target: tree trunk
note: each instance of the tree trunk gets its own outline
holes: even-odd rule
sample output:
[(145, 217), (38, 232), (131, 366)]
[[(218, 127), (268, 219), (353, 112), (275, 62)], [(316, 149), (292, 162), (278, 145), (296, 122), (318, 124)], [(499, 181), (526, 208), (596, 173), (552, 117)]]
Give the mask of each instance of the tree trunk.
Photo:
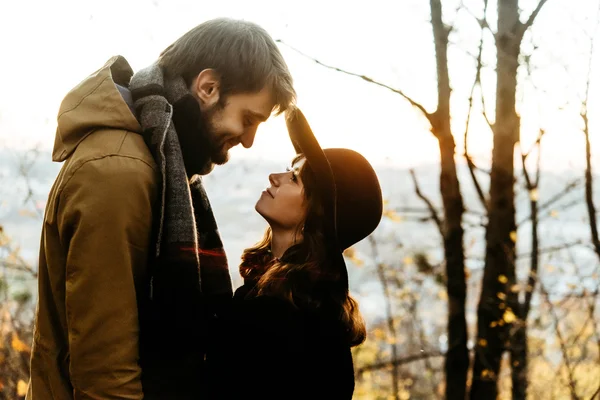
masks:
[(462, 219), (464, 211), (463, 201), (456, 170), (455, 157), (455, 144), (450, 125), (450, 89), (447, 54), (449, 29), (443, 24), (441, 0), (430, 0), (433, 33), (435, 45), (438, 86), (438, 108), (430, 119), (432, 123), (432, 131), (438, 140), (441, 160), (440, 188), (444, 209), (443, 239), (446, 267), (448, 302), (448, 349), (445, 360), (446, 390), (446, 399), (465, 399), (467, 378), (469, 367), (469, 358), (467, 344), (467, 330), (465, 310), (466, 288)]
[[(512, 372), (512, 396), (513, 400), (525, 400), (527, 395), (528, 379), (528, 326), (527, 322), (531, 301), (537, 278), (539, 263), (539, 245), (538, 222), (539, 221), (537, 197), (531, 195), (530, 202), (532, 230), (531, 245), (532, 256), (528, 283), (525, 288), (525, 300), (523, 304), (519, 306), (517, 295), (512, 293), (509, 295), (513, 309), (518, 311), (516, 313), (518, 321), (514, 335), (511, 339), (510, 357)], [(535, 187), (537, 191), (537, 181)], [(525, 162), (523, 166), (525, 169)]]
[(585, 188), (586, 205), (590, 222), (590, 228), (592, 245), (600, 261), (600, 241), (596, 216), (596, 209), (593, 197), (593, 178), (591, 158), (592, 153), (591, 148), (588, 117), (587, 112), (587, 98), (586, 100), (586, 111), (582, 115), (584, 122), (584, 129), (586, 148), (585, 152), (586, 154)]
[(473, 382), (471, 390), (471, 399), (496, 399), (498, 394), (497, 383), (501, 361), (508, 335), (511, 319), (507, 318), (512, 310), (506, 306), (506, 301), (513, 305), (514, 300), (506, 296), (518, 296), (507, 289), (515, 285), (515, 252), (516, 230), (514, 195), (514, 148), (519, 139), (520, 121), (515, 109), (518, 60), (521, 37), (516, 31), (520, 28), (518, 0), (504, 0), (498, 2), (498, 30), (496, 39), (497, 57), (496, 118), (495, 117), (490, 186), (490, 199), (486, 237), (486, 249), (485, 266), (480, 299), (478, 307), (478, 337), (473, 372)]

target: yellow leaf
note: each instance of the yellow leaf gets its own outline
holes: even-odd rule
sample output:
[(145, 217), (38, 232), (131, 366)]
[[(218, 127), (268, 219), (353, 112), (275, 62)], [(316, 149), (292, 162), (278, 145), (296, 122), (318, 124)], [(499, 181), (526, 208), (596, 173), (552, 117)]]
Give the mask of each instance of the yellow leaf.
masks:
[(557, 218), (559, 214), (558, 211), (554, 210), (553, 209), (550, 213), (550, 216), (553, 218)]
[(511, 287), (511, 292), (516, 293), (520, 291), (520, 285), (518, 284), (516, 284)]
[(14, 350), (18, 352), (28, 352), (30, 351), (29, 346), (28, 346), (22, 341), (18, 338), (17, 334), (13, 332), (12, 338), (11, 345)]
[(388, 218), (389, 219), (394, 222), (400, 222), (402, 221), (402, 217), (399, 215), (393, 210), (384, 210), (383, 215), (383, 216)]
[(496, 376), (492, 370), (484, 369), (482, 372), (481, 377), (484, 378), (488, 377), (492, 379)]
[(407, 264), (411, 264), (413, 263), (413, 259), (412, 258), (407, 256), (407, 257), (404, 258), (404, 263)]
[(499, 309), (505, 309), (506, 305), (505, 303), (500, 303), (499, 305)]
[(511, 231), (510, 234), (510, 239), (514, 242), (518, 241), (517, 240), (517, 232), (515, 231)]
[(481, 338), (480, 340), (479, 338), (478, 345), (481, 347), (487, 347), (487, 340), (483, 338)]
[(506, 284), (508, 281), (507, 277), (504, 275), (499, 275), (498, 277), (498, 281), (501, 283)]
[(37, 214), (34, 212), (28, 209), (20, 209), (18, 212), (19, 215), (25, 217), (37, 217)]
[(360, 258), (358, 257), (354, 248), (350, 247), (343, 252), (343, 255), (346, 257), (353, 263), (358, 267), (362, 267), (364, 265), (364, 261)]
[(17, 386), (17, 394), (19, 397), (23, 397), (27, 395), (28, 388), (28, 384), (24, 381), (23, 380), (19, 380)]
[(493, 328), (497, 326), (497, 322), (496, 321), (492, 321), (494, 322), (491, 322), (490, 327), (491, 327)]
[(375, 337), (376, 339), (381, 340), (385, 338), (385, 333), (382, 329), (378, 328), (377, 328), (373, 330), (372, 333)]
[(439, 299), (444, 300), (448, 300), (448, 295), (446, 290), (439, 290), (438, 295)]
[(501, 292), (498, 292), (497, 295), (498, 298), (502, 300), (505, 300), (506, 298), (506, 294)]
[(529, 196), (531, 201), (538, 201), (539, 197), (539, 194), (537, 188), (535, 188), (529, 191)]
[(511, 309), (512, 308), (507, 308), (504, 313), (503, 316), (503, 320), (507, 323), (509, 324), (517, 320), (516, 316)]

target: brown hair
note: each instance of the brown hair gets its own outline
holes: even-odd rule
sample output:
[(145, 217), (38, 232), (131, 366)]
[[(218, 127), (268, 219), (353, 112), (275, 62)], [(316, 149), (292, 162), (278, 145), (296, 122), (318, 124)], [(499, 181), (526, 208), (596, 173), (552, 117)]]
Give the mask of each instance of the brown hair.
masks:
[[(262, 240), (252, 247), (243, 252), (240, 273), (246, 282), (255, 284), (253, 291), (255, 295), (267, 295), (282, 298), (297, 307), (319, 308), (323, 306), (333, 306), (345, 328), (349, 345), (354, 346), (363, 343), (366, 338), (366, 328), (356, 300), (351, 297), (347, 290), (339, 290), (340, 271), (335, 271), (331, 267), (324, 244), (326, 239), (323, 233), (322, 218), (323, 208), (315, 189), (316, 176), (306, 162), (300, 172), (300, 177), (304, 185), (304, 193), (308, 206), (308, 210), (302, 233), (304, 239), (290, 247), (279, 260), (273, 259), (270, 249), (272, 234), (271, 228), (267, 229)], [(304, 157), (300, 155), (294, 159), (293, 165)]]
[(158, 62), (167, 76), (182, 76), (189, 86), (197, 75), (205, 69), (214, 69), (220, 77), (221, 98), (226, 98), (228, 94), (255, 93), (269, 86), (276, 104), (275, 109), (278, 114), (284, 112), (294, 103), (296, 94), (293, 85), (293, 80), (286, 64), (277, 46), (269, 34), (261, 27), (251, 22), (222, 18), (205, 21), (186, 33), (163, 51)]

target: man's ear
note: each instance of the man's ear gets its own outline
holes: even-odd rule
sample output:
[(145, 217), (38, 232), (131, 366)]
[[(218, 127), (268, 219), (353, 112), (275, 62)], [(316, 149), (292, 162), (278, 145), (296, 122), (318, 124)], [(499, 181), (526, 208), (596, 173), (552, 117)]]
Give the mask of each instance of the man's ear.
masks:
[(211, 107), (216, 104), (217, 104), (220, 98), (220, 80), (218, 75), (214, 69), (205, 69), (198, 74), (192, 85), (191, 89), (194, 96), (199, 99), (201, 105)]

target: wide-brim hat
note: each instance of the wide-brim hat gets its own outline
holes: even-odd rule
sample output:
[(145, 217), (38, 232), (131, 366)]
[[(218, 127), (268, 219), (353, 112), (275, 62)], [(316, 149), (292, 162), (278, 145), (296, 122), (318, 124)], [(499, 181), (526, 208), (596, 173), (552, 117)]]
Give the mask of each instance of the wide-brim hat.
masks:
[(383, 211), (383, 202), (381, 189), (378, 178), (371, 164), (360, 154), (353, 150), (342, 148), (332, 148), (322, 149), (304, 115), (298, 108), (287, 112), (286, 122), (290, 138), (297, 153), (302, 153), (316, 177), (316, 186), (324, 207), (324, 224), (327, 250), (334, 268), (339, 268), (342, 286), (347, 290), (348, 286), (347, 268), (343, 256), (345, 250), (370, 235), (377, 227), (381, 220)]

